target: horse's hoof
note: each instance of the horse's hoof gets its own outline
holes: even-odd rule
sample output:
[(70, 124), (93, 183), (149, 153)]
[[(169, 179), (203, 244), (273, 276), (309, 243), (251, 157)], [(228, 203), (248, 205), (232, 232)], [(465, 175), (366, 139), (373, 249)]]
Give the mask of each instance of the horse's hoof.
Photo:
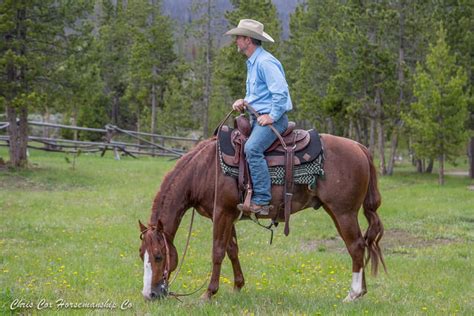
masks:
[(365, 293), (366, 292), (356, 293), (355, 293), (351, 290), (348, 294), (346, 298), (342, 301), (345, 303), (353, 302), (361, 298)]
[(209, 302), (211, 299), (211, 294), (207, 291), (201, 296), (201, 300), (204, 302)]

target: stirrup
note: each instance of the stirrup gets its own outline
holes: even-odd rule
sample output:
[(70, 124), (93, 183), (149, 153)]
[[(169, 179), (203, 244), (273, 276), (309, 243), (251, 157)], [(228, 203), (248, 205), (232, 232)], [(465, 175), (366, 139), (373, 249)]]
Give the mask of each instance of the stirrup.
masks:
[(242, 203), (241, 203), (236, 206), (239, 211), (257, 215), (261, 215), (264, 216), (269, 215), (270, 211), (274, 209), (272, 205), (262, 205), (264, 206), (252, 204), (248, 207), (247, 207)]

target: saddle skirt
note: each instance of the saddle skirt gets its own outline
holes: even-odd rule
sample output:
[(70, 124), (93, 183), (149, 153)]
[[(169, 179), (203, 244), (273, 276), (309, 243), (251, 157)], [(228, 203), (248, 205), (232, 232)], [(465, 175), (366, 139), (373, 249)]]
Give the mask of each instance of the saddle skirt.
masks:
[[(294, 129), (294, 123), (290, 122), (289, 127), (282, 135), (287, 147), (295, 147), (295, 152), (293, 160), (293, 165), (297, 166), (314, 161), (320, 155), (322, 148), (320, 137), (318, 132), (312, 129), (308, 131), (299, 129)], [(218, 135), (218, 140), (221, 157), (224, 163), (229, 166), (238, 168), (243, 150), (242, 145), (248, 137), (248, 130), (239, 128), (233, 128), (223, 125)], [(264, 153), (267, 163), (269, 167), (285, 166), (285, 150), (278, 138)]]
[[(269, 169), (272, 184), (279, 184), (284, 185), (283, 200), (283, 208), (275, 214), (274, 221), (278, 218), (284, 219), (285, 223), (284, 234), (289, 235), (289, 219), (291, 214), (293, 191), (294, 184), (308, 184), (310, 189), (315, 189), (318, 176), (324, 175), (321, 165), (323, 157), (320, 137), (316, 130), (294, 130), (295, 124), (291, 122), (288, 127), (264, 153)], [(241, 115), (235, 119), (235, 129), (225, 125), (219, 125), (217, 133), (220, 164), (224, 174), (237, 177), (237, 182), (240, 193), (240, 198), (243, 203), (244, 207), (250, 208), (253, 189), (250, 177), (248, 165), (245, 160), (244, 146), (251, 132), (250, 124), (245, 116)], [(276, 172), (281, 174), (275, 177), (271, 174)]]

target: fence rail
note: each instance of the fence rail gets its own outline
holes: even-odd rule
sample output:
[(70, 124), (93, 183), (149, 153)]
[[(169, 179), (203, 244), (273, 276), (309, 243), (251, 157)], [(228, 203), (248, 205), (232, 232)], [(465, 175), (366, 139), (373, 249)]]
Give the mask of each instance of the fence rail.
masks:
[[(28, 148), (47, 151), (71, 153), (76, 154), (80, 152), (102, 152), (102, 157), (107, 150), (113, 150), (116, 159), (120, 159), (120, 152), (127, 155), (137, 158), (137, 155), (162, 156), (180, 157), (186, 152), (186, 148), (190, 147), (197, 143), (200, 139), (195, 138), (172, 136), (125, 130), (111, 124), (107, 124), (104, 129), (75, 126), (34, 121), (28, 121), (28, 126), (37, 126), (45, 128), (51, 128), (93, 132), (103, 134), (102, 141), (86, 141), (37, 136), (28, 136)], [(9, 139), (9, 135), (0, 135), (0, 146), (8, 146)], [(10, 122), (0, 122), (0, 132), (8, 128)], [(131, 141), (114, 141), (113, 138), (119, 135)], [(157, 144), (154, 140), (158, 140), (162, 144)], [(35, 143), (43, 144), (43, 147), (39, 146)], [(182, 145), (177, 148), (176, 145)], [(151, 138), (150, 140), (143, 137)], [(168, 142), (168, 146), (164, 145)]]

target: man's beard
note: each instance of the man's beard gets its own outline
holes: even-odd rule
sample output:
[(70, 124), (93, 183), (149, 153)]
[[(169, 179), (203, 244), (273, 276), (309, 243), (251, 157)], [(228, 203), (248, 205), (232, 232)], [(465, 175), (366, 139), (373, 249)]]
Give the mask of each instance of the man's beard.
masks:
[(244, 54), (245, 54), (245, 52), (247, 48), (247, 47), (240, 48), (242, 47), (238, 46), (237, 47), (237, 52)]

